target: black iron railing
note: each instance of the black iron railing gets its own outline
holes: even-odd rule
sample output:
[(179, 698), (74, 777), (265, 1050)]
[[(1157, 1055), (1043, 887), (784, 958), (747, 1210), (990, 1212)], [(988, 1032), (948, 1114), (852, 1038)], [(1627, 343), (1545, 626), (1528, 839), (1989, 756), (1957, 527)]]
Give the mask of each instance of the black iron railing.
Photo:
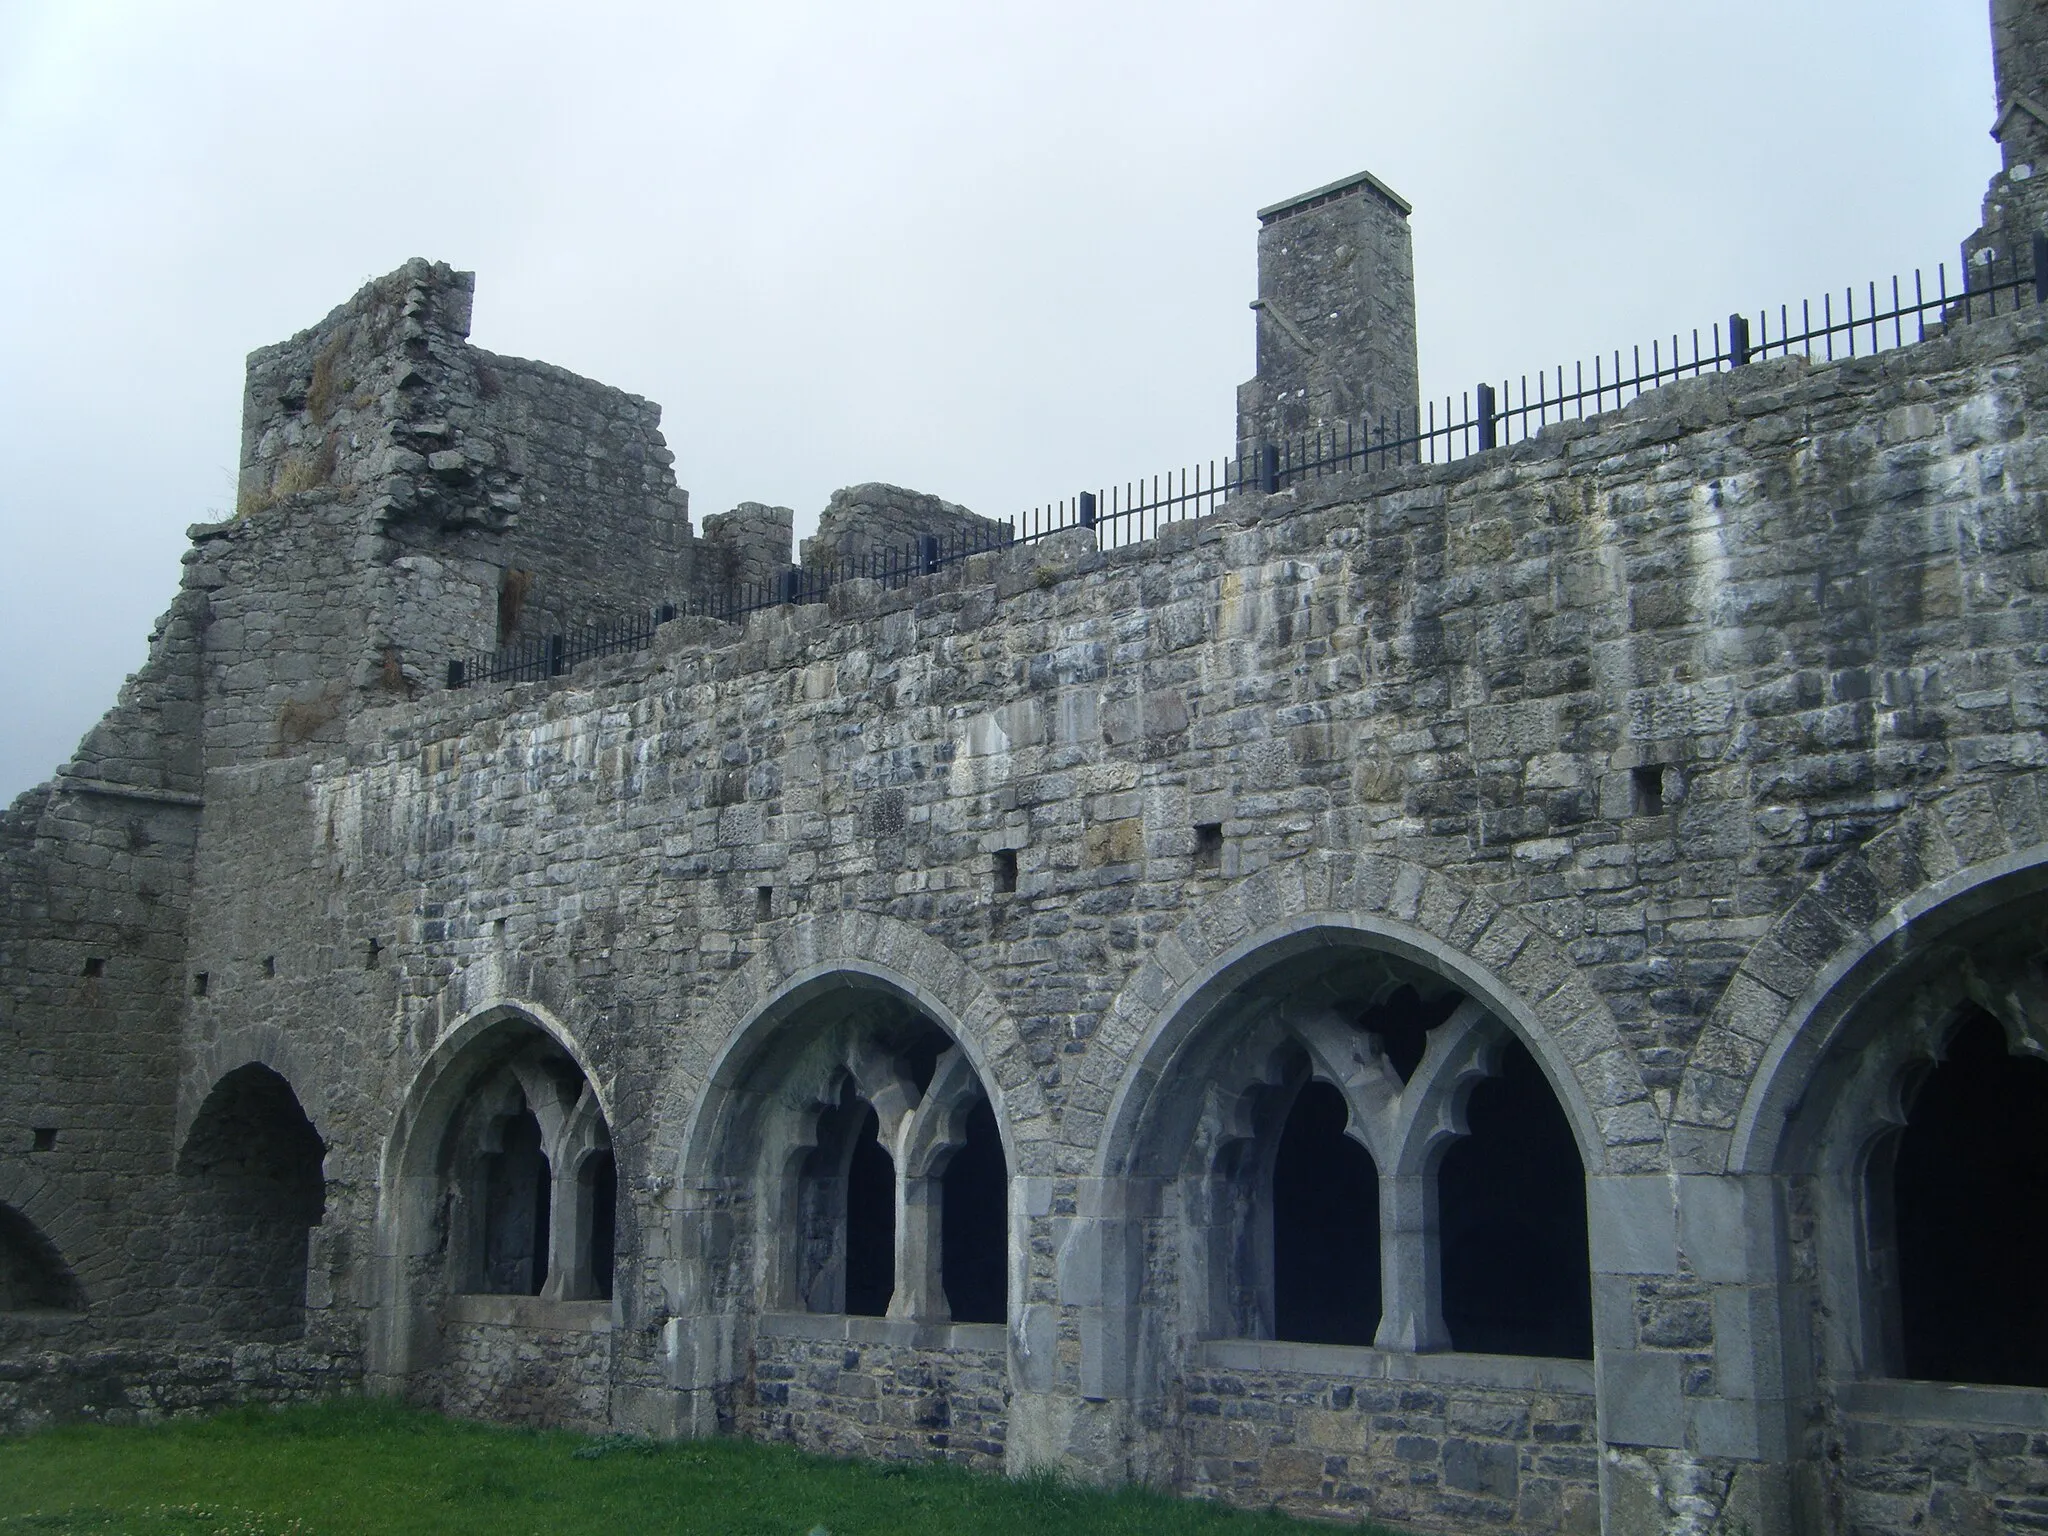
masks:
[(1071, 528), (1092, 528), (1099, 547), (1120, 547), (1149, 540), (1170, 523), (1209, 515), (1240, 494), (1271, 494), (1312, 479), (1460, 459), (1535, 436), (1549, 425), (1611, 411), (1666, 384), (1794, 354), (1829, 361), (1880, 352), (1927, 339), (1950, 327), (2048, 302), (2048, 237), (2034, 236), (2024, 269), (2018, 253), (1990, 264), (1953, 293), (1943, 264), (1931, 293), (1916, 269), (1909, 294), (1902, 280), (1843, 290), (1839, 310), (1832, 293), (1793, 312), (1737, 314), (1684, 338), (1676, 333), (1624, 354), (1617, 350), (1583, 363), (1491, 383), (1393, 417), (1353, 422), (1277, 442), (1241, 443), (1237, 457), (1112, 485), (897, 548), (875, 550), (792, 568), (770, 582), (733, 581), (647, 612), (596, 619), (448, 663), (447, 686), (556, 677), (585, 659), (649, 646), (660, 624), (689, 613), (734, 622), (762, 609), (823, 601), (834, 587), (858, 578), (896, 587), (976, 554), (1038, 540)]

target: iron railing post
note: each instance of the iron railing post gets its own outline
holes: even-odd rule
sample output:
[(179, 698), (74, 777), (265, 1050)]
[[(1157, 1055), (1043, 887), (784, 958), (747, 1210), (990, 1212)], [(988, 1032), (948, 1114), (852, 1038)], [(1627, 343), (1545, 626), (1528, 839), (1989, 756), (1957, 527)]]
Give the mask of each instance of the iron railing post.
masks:
[(547, 644), (547, 675), (551, 677), (562, 675), (566, 669), (566, 648), (565, 637), (559, 633), (548, 637)]
[(1746, 317), (1740, 314), (1731, 314), (1729, 318), (1729, 359), (1731, 368), (1745, 366), (1751, 358), (1750, 332)]
[(1262, 442), (1258, 449), (1258, 484), (1261, 494), (1275, 494), (1279, 488), (1279, 451), (1277, 445)]
[(447, 688), (451, 690), (460, 690), (465, 685), (465, 663), (460, 659), (451, 658), (447, 664)]
[(1489, 383), (1481, 382), (1476, 389), (1478, 416), (1478, 451), (1486, 451), (1497, 447), (1496, 393)]
[(1096, 527), (1097, 515), (1097, 498), (1095, 493), (1083, 491), (1077, 496), (1078, 505), (1079, 525), (1086, 528)]
[(800, 601), (801, 585), (801, 574), (798, 569), (792, 568), (782, 573), (779, 585), (781, 589), (780, 601), (784, 604), (793, 605)]
[(927, 575), (936, 573), (940, 567), (940, 542), (937, 536), (932, 534), (921, 534), (918, 539), (919, 555), (923, 571)]

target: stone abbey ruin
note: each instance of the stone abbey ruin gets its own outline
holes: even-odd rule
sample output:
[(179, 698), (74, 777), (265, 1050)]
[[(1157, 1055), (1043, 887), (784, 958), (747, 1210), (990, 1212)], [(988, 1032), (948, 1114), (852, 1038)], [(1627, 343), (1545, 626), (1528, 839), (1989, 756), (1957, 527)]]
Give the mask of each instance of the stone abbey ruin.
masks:
[[(1444, 1530), (1779, 1533), (2038, 1530), (2048, 1518), (2048, 322), (2034, 285), (2048, 192), (2048, 10), (1993, 6), (2001, 170), (1965, 251), (1971, 289), (1775, 343), (1733, 324), (1694, 377), (1527, 413), (1487, 400), (1476, 451), (1452, 459), (1419, 420), (1406, 205), (1365, 176), (1263, 212), (1256, 378), (1240, 392), (1239, 470), (1132, 538), (1094, 501), (1046, 533), (886, 486), (840, 492), (796, 560), (788, 510), (748, 504), (693, 527), (649, 402), (470, 344), (470, 277), (414, 261), (249, 364), (238, 517), (194, 528), (181, 586), (140, 670), (70, 762), (0, 819), (0, 1426), (138, 1416), (363, 1388), (482, 1416), (667, 1436), (740, 1433), (841, 1452), (1148, 1481), (1195, 1495)], [(584, 618), (647, 613), (584, 647)]]

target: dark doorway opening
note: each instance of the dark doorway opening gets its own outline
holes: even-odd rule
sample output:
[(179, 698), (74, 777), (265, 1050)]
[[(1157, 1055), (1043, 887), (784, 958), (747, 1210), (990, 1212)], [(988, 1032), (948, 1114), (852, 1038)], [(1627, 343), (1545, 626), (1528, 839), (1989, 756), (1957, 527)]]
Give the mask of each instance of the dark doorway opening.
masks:
[(1469, 1352), (1585, 1358), (1592, 1356), (1591, 1297), (1584, 1168), (1568, 1121), (1534, 1058), (1518, 1040), (1507, 1047), (1499, 1074), (1476, 1084), (1467, 1109), (1470, 1134), (1450, 1145), (1437, 1174), (1443, 1313), (1455, 1349)]
[(187, 1306), (207, 1317), (217, 1336), (277, 1342), (303, 1333), (309, 1231), (324, 1219), (324, 1146), (285, 1079), (266, 1066), (251, 1062), (221, 1077), (202, 1104), (177, 1158), (178, 1198), (165, 1243)]
[(1370, 1153), (1344, 1133), (1348, 1113), (1340, 1091), (1326, 1081), (1310, 1080), (1298, 1092), (1280, 1135), (1272, 1171), (1272, 1213), (1275, 1334), (1279, 1339), (1318, 1343), (1370, 1345), (1377, 1330), (1381, 1311), (1378, 1175)]
[(954, 1152), (942, 1175), (941, 1236), (941, 1274), (950, 1316), (955, 1322), (998, 1323), (1007, 1321), (1008, 1170), (992, 1105), (983, 1097), (966, 1118), (964, 1143)]
[(870, 1106), (859, 1119), (846, 1175), (846, 1239), (845, 1312), (852, 1315), (885, 1316), (894, 1289), (895, 1173), (892, 1157), (880, 1144), (878, 1115)]
[(1923, 1080), (1899, 1137), (1892, 1181), (1898, 1258), (1900, 1320), (1905, 1374), (1918, 1379), (2048, 1387), (2048, 1308), (2042, 1307), (2042, 1276), (2048, 1272), (2048, 1064), (2011, 1055), (1998, 1023), (1973, 1007), (1950, 1042), (1946, 1059)]
[(10, 1206), (0, 1205), (0, 1313), (84, 1310), (85, 1302), (78, 1281), (55, 1247), (33, 1222)]
[(599, 1151), (585, 1162), (582, 1175), (589, 1216), (588, 1265), (592, 1292), (596, 1298), (609, 1300), (613, 1296), (617, 1210), (617, 1176), (615, 1155), (609, 1151)]
[(530, 1108), (523, 1108), (505, 1124), (499, 1150), (486, 1156), (482, 1292), (495, 1294), (538, 1295), (547, 1281), (551, 1170), (542, 1149), (542, 1131)]

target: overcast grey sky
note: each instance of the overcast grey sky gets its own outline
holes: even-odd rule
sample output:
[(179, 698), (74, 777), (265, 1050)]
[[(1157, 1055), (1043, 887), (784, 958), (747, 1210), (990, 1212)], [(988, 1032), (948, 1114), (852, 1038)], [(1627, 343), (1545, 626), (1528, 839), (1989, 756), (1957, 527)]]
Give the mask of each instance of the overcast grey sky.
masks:
[(837, 485), (891, 479), (993, 514), (1229, 451), (1235, 385), (1252, 371), (1255, 208), (1364, 168), (1412, 201), (1424, 391), (1438, 394), (1915, 267), (1954, 259), (1996, 160), (1985, 0), (1295, 0), (1291, 3), (780, 4), (110, 3), (0, 0), (0, 795), (0, 802), (48, 775), (108, 704), (175, 589), (186, 526), (232, 507), (243, 355), (312, 323), (368, 279), (417, 254), (477, 271), (477, 343), (562, 365), (658, 400), (695, 520), (749, 498), (816, 513)]

